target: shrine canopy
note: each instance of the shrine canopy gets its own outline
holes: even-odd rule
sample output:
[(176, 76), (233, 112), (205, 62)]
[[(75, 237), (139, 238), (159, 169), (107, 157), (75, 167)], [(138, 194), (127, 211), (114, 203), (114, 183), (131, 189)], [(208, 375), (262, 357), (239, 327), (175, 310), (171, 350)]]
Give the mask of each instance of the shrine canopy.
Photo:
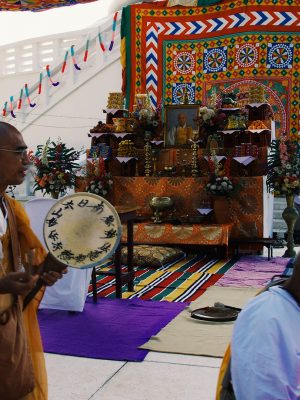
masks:
[(0, 0), (0, 11), (33, 11), (33, 12), (46, 10), (59, 7), (70, 6), (72, 5), (90, 3), (97, 0), (73, 0), (67, 1), (57, 0), (47, 1), (29, 0), (13, 1), (15, 0), (2, 1)]

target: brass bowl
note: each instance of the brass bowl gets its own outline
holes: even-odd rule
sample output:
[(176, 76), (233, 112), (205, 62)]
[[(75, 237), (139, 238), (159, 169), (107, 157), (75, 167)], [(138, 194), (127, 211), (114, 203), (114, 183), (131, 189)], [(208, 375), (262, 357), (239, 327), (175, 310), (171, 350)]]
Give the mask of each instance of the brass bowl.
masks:
[(155, 196), (150, 200), (149, 205), (154, 211), (154, 223), (162, 223), (163, 221), (161, 217), (162, 217), (164, 211), (168, 211), (174, 207), (174, 203), (171, 197), (157, 196)]

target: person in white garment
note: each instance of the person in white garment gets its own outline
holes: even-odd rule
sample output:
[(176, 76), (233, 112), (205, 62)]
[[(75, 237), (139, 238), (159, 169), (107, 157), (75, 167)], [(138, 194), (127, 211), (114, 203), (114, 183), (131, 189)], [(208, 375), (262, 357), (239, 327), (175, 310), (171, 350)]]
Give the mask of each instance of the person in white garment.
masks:
[(234, 327), (231, 345), (231, 375), (235, 398), (239, 400), (300, 400), (300, 251), (294, 262), (293, 275), (280, 286), (273, 286), (250, 301), (239, 315)]

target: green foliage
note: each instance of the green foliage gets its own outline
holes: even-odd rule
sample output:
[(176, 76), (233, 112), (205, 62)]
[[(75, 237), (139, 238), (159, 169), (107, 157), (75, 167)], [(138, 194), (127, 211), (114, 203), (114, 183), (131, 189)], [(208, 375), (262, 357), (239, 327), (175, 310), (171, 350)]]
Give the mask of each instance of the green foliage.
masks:
[(36, 168), (34, 191), (40, 190), (46, 193), (54, 193), (56, 196), (61, 195), (65, 192), (67, 188), (71, 188), (75, 186), (76, 173), (80, 167), (77, 161), (79, 159), (80, 153), (73, 148), (67, 148), (66, 144), (62, 143), (60, 139), (56, 142), (48, 140), (45, 145), (39, 145), (35, 154), (31, 156), (31, 159)]
[(274, 192), (275, 194), (288, 195), (294, 194), (296, 195), (300, 193), (300, 141), (295, 138), (291, 139), (286, 137), (282, 137), (272, 141), (268, 158), (267, 187), (269, 192)]

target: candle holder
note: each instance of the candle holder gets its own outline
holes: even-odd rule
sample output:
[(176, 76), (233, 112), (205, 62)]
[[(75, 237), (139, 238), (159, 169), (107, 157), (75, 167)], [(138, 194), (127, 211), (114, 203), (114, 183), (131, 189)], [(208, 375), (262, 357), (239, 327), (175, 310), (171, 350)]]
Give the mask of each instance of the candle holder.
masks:
[(144, 147), (145, 155), (145, 176), (151, 176), (152, 168), (152, 163), (151, 165), (152, 157), (152, 149), (150, 141), (151, 141), (151, 133), (147, 132), (145, 132), (145, 141), (146, 143)]
[(191, 172), (192, 177), (196, 177), (199, 175), (198, 162), (198, 151), (199, 147), (198, 142), (199, 137), (197, 131), (194, 131), (193, 133), (192, 146), (191, 144), (192, 153)]

